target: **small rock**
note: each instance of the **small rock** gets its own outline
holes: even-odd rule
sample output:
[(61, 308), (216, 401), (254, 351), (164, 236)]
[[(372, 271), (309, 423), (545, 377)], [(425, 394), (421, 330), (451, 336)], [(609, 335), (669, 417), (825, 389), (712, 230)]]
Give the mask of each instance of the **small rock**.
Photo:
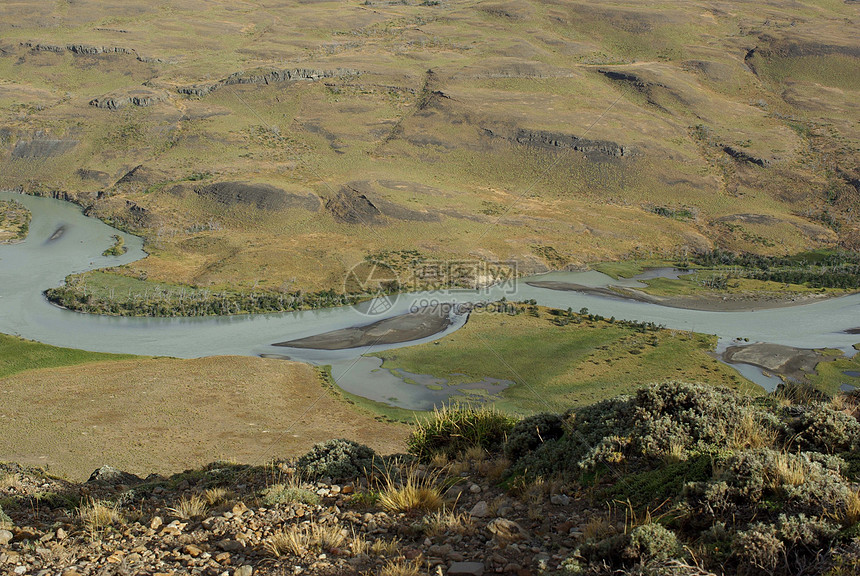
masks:
[(230, 564), (231, 554), (228, 552), (223, 552), (215, 555), (215, 561), (220, 564)]
[(353, 493), (355, 489), (354, 490), (354, 486), (350, 485), (346, 485), (342, 487), (341, 492), (343, 494), (348, 495)]
[(62, 576), (81, 576), (79, 572), (72, 568), (70, 568), (62, 572)]
[(486, 501), (482, 500), (475, 505), (470, 512), (470, 515), (474, 517), (481, 518), (485, 517), (489, 515), (489, 510), (488, 505)]
[(232, 511), (233, 515), (235, 516), (239, 516), (241, 515), (248, 510), (248, 507), (242, 502), (240, 502), (233, 506)]
[(484, 567), (483, 563), (477, 562), (454, 562), (447, 571), (448, 576), (482, 576), (484, 572)]
[(127, 485), (140, 483), (141, 479), (136, 475), (119, 470), (110, 466), (103, 466), (93, 472), (87, 482), (90, 483), (99, 483), (111, 485), (119, 485), (123, 484)]
[(520, 540), (527, 539), (528, 535), (526, 531), (517, 523), (503, 518), (496, 518), (487, 525), (487, 529), (495, 536), (498, 541), (503, 542), (512, 542)]
[(0, 546), (4, 546), (11, 542), (13, 535), (10, 531), (6, 530), (0, 530)]
[(163, 520), (160, 516), (156, 516), (151, 520), (150, 527), (152, 530), (156, 530), (162, 526), (163, 524)]
[(22, 575), (26, 573), (27, 571), (27, 567), (25, 566), (18, 566), (12, 571), (17, 575)]
[(218, 548), (227, 552), (233, 552), (240, 551), (244, 548), (243, 544), (235, 540), (228, 539), (224, 539), (217, 543)]
[(186, 545), (184, 549), (186, 553), (193, 557), (196, 557), (202, 554), (202, 549), (192, 544), (188, 544), (190, 545)]
[(482, 491), (481, 487), (477, 484), (472, 484), (469, 489), (471, 493), (476, 494), (480, 493)]
[(554, 505), (566, 506), (570, 503), (570, 499), (567, 495), (561, 494), (553, 494), (550, 498), (550, 502)]
[(253, 567), (249, 565), (244, 565), (234, 570), (234, 576), (253, 576)]
[(56, 537), (58, 541), (61, 541), (66, 539), (68, 535), (66, 531), (62, 528), (58, 528), (56, 532)]

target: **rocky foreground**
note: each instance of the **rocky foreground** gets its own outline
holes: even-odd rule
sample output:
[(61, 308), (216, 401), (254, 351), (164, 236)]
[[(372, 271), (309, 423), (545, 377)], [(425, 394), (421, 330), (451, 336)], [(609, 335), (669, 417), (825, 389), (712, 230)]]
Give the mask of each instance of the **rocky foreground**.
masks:
[(408, 455), (380, 456), (369, 447), (346, 440), (324, 441), (299, 458), (256, 467), (220, 462), (166, 478), (155, 475), (143, 479), (105, 466), (83, 484), (70, 483), (14, 464), (0, 465), (0, 574), (49, 576), (130, 575), (286, 575), (479, 576), (483, 574), (612, 576), (799, 575), (851, 576), (860, 573), (860, 399), (855, 392), (833, 397), (803, 386), (782, 386), (773, 396), (755, 398), (708, 385), (668, 382), (641, 387), (633, 393), (561, 413), (536, 414), (520, 420), (487, 408), (458, 407), (441, 410), (416, 423), (406, 443)]
[[(253, 574), (424, 574), (477, 575), (491, 573), (530, 575), (558, 565), (580, 537), (588, 519), (578, 513), (581, 503), (555, 486), (548, 485), (524, 499), (513, 498), (494, 486), (503, 471), (490, 460), (479, 459), (459, 463), (444, 495), (448, 511), (387, 512), (368, 494), (366, 479), (338, 484), (323, 481), (291, 484), (281, 504), (266, 496), (294, 471), (283, 463), (267, 469), (221, 464), (167, 478), (140, 479), (107, 467), (95, 472), (89, 481), (75, 485), (10, 463), (0, 466), (2, 504), (27, 502), (7, 511), (13, 522), (0, 532), (0, 574), (77, 576), (116, 574), (180, 575), (185, 574), (249, 576)], [(329, 527), (322, 542), (311, 542), (297, 553), (273, 551), (272, 539), (281, 529), (293, 527)], [(106, 519), (87, 518), (87, 502), (116, 502), (107, 506)], [(418, 476), (439, 476), (432, 466), (416, 467)], [(188, 502), (196, 502), (201, 508), (188, 510)]]

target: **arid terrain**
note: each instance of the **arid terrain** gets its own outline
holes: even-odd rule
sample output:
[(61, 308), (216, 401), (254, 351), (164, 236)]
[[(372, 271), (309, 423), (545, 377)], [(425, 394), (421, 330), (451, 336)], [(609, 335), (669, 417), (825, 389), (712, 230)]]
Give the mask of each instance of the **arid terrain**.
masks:
[(95, 214), (145, 236), (151, 256), (124, 272), (137, 277), (201, 286), (287, 290), (342, 289), (345, 272), (369, 255), (396, 264), (437, 259), (515, 261), (521, 273), (637, 255), (669, 255), (714, 246), (780, 255), (814, 247), (857, 247), (860, 236), (852, 211), (858, 201), (858, 4), (834, 0), (787, 4), (780, 2), (602, 3), (580, 2), (206, 2), (191, 0), (130, 8), (98, 0), (53, 3), (5, 2), (0, 11), (0, 185), (73, 199)]

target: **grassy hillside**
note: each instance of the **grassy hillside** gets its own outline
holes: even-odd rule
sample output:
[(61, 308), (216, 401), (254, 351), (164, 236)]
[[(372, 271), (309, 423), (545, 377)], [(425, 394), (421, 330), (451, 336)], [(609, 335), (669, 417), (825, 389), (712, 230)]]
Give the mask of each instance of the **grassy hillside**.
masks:
[(43, 368), (49, 368), (78, 365), (95, 362), (114, 361), (125, 360), (139, 357), (131, 355), (96, 353), (81, 350), (55, 347), (40, 343), (26, 340), (13, 336), (0, 334), (0, 378), (5, 378), (21, 372)]
[(311, 291), (342, 287), (345, 271), (369, 255), (415, 249), (418, 260), (452, 259), (514, 260), (524, 272), (634, 255), (655, 257), (714, 246), (777, 254), (836, 244), (856, 249), (860, 235), (849, 210), (857, 203), (858, 97), (857, 4), (832, 0), (761, 4), (736, 0), (718, 7), (709, 3), (477, 2), (473, 0), (383, 2), (352, 0), (264, 6), (192, 0), (130, 8), (96, 0), (71, 3), (6, 2), (0, 9), (0, 185), (75, 197), (95, 214), (145, 235), (151, 256), (129, 272), (152, 280), (200, 286)]

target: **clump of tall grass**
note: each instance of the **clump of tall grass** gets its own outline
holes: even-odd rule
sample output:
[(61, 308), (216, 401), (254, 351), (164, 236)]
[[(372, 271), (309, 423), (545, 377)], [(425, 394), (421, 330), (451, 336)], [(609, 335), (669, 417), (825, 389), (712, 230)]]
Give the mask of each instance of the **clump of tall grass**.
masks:
[(116, 504), (89, 498), (78, 509), (78, 514), (84, 526), (88, 531), (93, 539), (106, 531), (111, 526), (123, 524), (124, 520), (118, 509)]
[(347, 536), (341, 525), (323, 524), (314, 522), (298, 525), (292, 525), (285, 527), (271, 535), (264, 545), (267, 551), (275, 557), (280, 557), (288, 553), (298, 556), (314, 551), (334, 552), (346, 544)]
[(208, 508), (205, 500), (197, 495), (182, 497), (174, 507), (168, 508), (169, 511), (177, 517), (183, 519), (189, 519), (204, 516)]
[(438, 485), (439, 473), (420, 473), (417, 467), (412, 465), (397, 473), (391, 470), (387, 472), (384, 481), (384, 486), (379, 495), (379, 505), (388, 512), (433, 512), (443, 508), (444, 502), (441, 489)]
[(407, 441), (408, 451), (423, 461), (429, 461), (441, 453), (452, 459), (467, 451), (474, 453), (477, 449), (494, 453), (500, 450), (508, 433), (513, 427), (517, 420), (510, 416), (503, 414), (492, 407), (480, 406), (445, 405), (441, 408), (435, 408), (433, 412), (426, 417), (417, 419), (412, 433)]

